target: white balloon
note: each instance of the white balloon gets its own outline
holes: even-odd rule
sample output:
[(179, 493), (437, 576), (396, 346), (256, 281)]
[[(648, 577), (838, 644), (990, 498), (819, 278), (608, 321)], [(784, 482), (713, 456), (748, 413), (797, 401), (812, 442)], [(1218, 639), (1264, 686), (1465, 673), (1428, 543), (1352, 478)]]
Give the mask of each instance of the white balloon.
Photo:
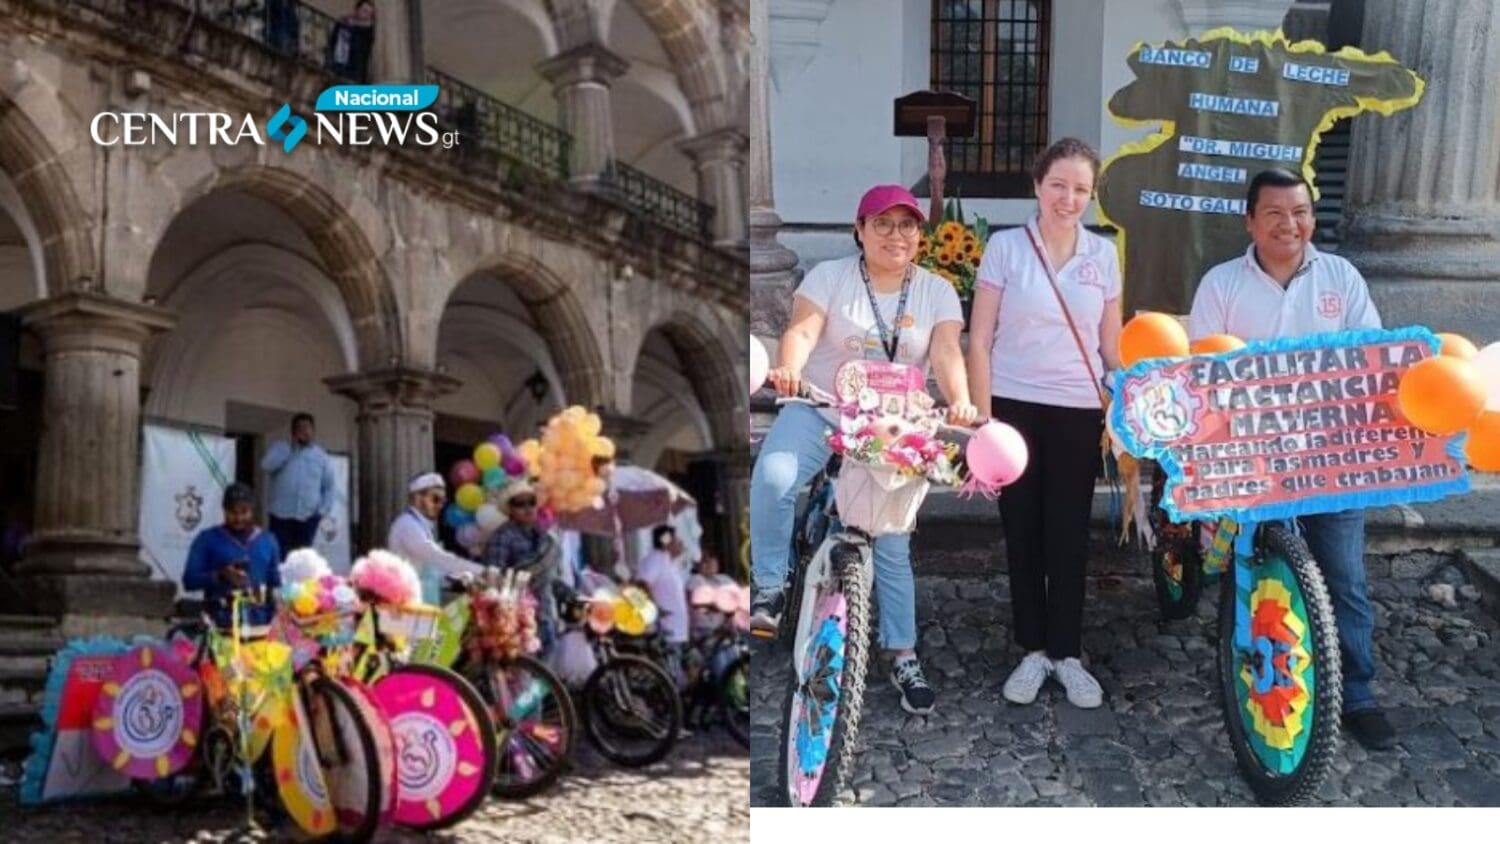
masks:
[(494, 504), (487, 503), (480, 506), (475, 514), (475, 521), (484, 532), (491, 532), (499, 528), (505, 520), (504, 516)]
[(752, 395), (764, 385), (769, 369), (769, 363), (767, 351), (761, 341), (752, 334), (750, 340), (749, 373), (750, 391)]
[(1472, 362), (1475, 369), (1479, 374), (1486, 387), (1486, 400), (1485, 409), (1489, 411), (1500, 411), (1500, 342), (1494, 342), (1482, 348)]

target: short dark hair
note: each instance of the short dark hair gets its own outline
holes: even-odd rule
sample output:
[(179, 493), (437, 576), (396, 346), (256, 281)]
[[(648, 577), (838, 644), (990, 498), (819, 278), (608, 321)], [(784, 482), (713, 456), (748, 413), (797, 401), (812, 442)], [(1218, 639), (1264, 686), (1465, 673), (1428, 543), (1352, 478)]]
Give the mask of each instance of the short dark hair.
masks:
[(253, 506), (255, 498), (255, 494), (252, 487), (245, 483), (237, 482), (226, 487), (222, 495), (222, 508), (226, 510), (240, 504), (249, 504)]
[(315, 427), (315, 422), (314, 418), (310, 413), (304, 412), (299, 412), (293, 416), (290, 425), (293, 430), (297, 427), (298, 423), (304, 420)]
[(1306, 188), (1310, 201), (1312, 197), (1311, 186), (1301, 173), (1291, 171), (1285, 168), (1273, 167), (1261, 171), (1252, 178), (1247, 191), (1246, 212), (1247, 216), (1253, 214), (1262, 188), (1267, 186), (1276, 187), (1294, 187), (1300, 185)]
[(652, 530), (652, 548), (661, 549), (665, 547), (663, 540), (664, 536), (670, 535), (675, 537), (676, 529), (669, 525), (659, 525)]
[(1060, 159), (1080, 158), (1089, 163), (1096, 185), (1101, 167), (1100, 159), (1094, 148), (1084, 141), (1073, 137), (1065, 137), (1052, 144), (1035, 159), (1032, 170), (1034, 183), (1041, 183), (1052, 165)]

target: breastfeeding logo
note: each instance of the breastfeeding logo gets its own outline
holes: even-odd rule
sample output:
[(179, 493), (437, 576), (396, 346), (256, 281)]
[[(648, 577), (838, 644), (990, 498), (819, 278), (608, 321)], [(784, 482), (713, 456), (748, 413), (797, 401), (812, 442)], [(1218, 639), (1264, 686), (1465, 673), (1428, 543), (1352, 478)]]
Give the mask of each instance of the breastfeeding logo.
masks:
[(337, 85), (322, 91), (316, 101), (311, 122), (293, 111), (289, 103), (283, 103), (264, 124), (264, 133), (255, 115), (218, 112), (101, 112), (92, 119), (89, 131), (94, 142), (102, 146), (208, 145), (229, 147), (249, 142), (262, 147), (277, 142), (288, 155), (306, 138), (315, 145), (454, 148), (461, 141), (458, 131), (441, 129), (437, 113), (431, 110), (440, 90), (436, 85)]

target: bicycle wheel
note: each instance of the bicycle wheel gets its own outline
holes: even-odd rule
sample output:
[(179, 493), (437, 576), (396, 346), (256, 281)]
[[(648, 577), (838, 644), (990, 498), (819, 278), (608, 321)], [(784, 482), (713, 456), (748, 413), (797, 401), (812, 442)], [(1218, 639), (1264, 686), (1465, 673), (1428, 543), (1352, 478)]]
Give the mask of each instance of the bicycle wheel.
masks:
[(1337, 747), (1342, 691), (1337, 632), (1326, 587), (1315, 561), (1302, 538), (1277, 523), (1260, 526), (1256, 559), (1248, 566), (1236, 563), (1234, 578), (1224, 578), (1220, 601), (1218, 670), (1222, 703), (1234, 757), (1260, 802), (1269, 805), (1294, 805), (1310, 799), (1326, 775)]
[(683, 719), (681, 700), (673, 680), (660, 666), (645, 658), (621, 655), (595, 669), (586, 682), (581, 693), (584, 728), (591, 744), (607, 759), (625, 767), (641, 767), (661, 760), (676, 743)]
[(389, 718), (397, 752), (398, 791), (393, 820), (399, 825), (418, 830), (441, 829), (463, 821), (479, 808), (492, 784), (495, 770), (496, 740), (483, 698), (462, 676), (437, 666), (409, 664), (394, 668), (370, 687), (371, 694)]
[(336, 680), (320, 675), (303, 682), (298, 693), (304, 695), (303, 706), (308, 722), (311, 750), (327, 790), (326, 795), (333, 809), (337, 835), (345, 841), (365, 841), (371, 839), (380, 820), (383, 789), (380, 757), (375, 730), (353, 693)]
[(825, 510), (830, 493), (831, 481), (824, 472), (816, 476), (810, 487), (805, 506), (800, 509), (795, 522), (790, 557), (791, 575), (782, 614), (776, 635), (779, 649), (789, 654), (794, 647), (796, 624), (804, 598), (806, 569), (812, 557), (822, 545), (829, 528), (830, 519)]
[(794, 655), (802, 677), (788, 689), (783, 711), (779, 775), (781, 792), (792, 806), (827, 806), (841, 790), (852, 764), (863, 700), (868, 653), (870, 614), (870, 572), (857, 547), (841, 543), (830, 552), (835, 577), (830, 590), (821, 594), (809, 610), (813, 615), (813, 628), (802, 653)]
[(1202, 556), (1198, 538), (1197, 522), (1173, 523), (1159, 504), (1166, 481), (1164, 470), (1157, 464), (1153, 469), (1153, 479), (1149, 513), (1150, 524), (1156, 537), (1156, 544), (1151, 553), (1151, 570), (1160, 612), (1164, 620), (1172, 621), (1187, 618), (1195, 612), (1201, 592), (1202, 574)]
[(509, 660), (485, 663), (471, 670), (470, 679), (485, 700), (497, 737), (496, 772), (491, 792), (500, 797), (520, 799), (536, 795), (551, 787), (568, 767), (576, 742), (578, 717), (569, 695), (561, 680), (541, 661), (529, 656), (519, 656)]
[(743, 654), (731, 664), (718, 681), (717, 692), (718, 705), (726, 728), (736, 741), (748, 749), (750, 744), (749, 686), (750, 654)]

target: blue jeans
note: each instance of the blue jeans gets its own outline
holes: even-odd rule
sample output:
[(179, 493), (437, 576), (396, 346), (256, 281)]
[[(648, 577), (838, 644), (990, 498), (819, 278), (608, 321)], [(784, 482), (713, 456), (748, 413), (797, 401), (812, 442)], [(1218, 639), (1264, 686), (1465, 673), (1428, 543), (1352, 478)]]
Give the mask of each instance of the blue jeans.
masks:
[[(780, 589), (786, 581), (798, 494), (825, 465), (832, 453), (826, 439), (831, 427), (816, 410), (801, 404), (784, 406), (768, 433), (753, 470), (750, 491), (752, 579), (757, 589)], [(880, 645), (888, 650), (913, 649), (916, 639), (914, 580), (910, 560), (909, 533), (878, 537), (873, 554), (876, 597), (880, 607)]]
[(1348, 713), (1377, 708), (1371, 686), (1376, 669), (1373, 652), (1374, 617), (1368, 595), (1364, 556), (1364, 510), (1356, 509), (1334, 513), (1300, 517), (1304, 537), (1323, 574), (1331, 599), (1340, 645), (1343, 681), (1343, 712)]

